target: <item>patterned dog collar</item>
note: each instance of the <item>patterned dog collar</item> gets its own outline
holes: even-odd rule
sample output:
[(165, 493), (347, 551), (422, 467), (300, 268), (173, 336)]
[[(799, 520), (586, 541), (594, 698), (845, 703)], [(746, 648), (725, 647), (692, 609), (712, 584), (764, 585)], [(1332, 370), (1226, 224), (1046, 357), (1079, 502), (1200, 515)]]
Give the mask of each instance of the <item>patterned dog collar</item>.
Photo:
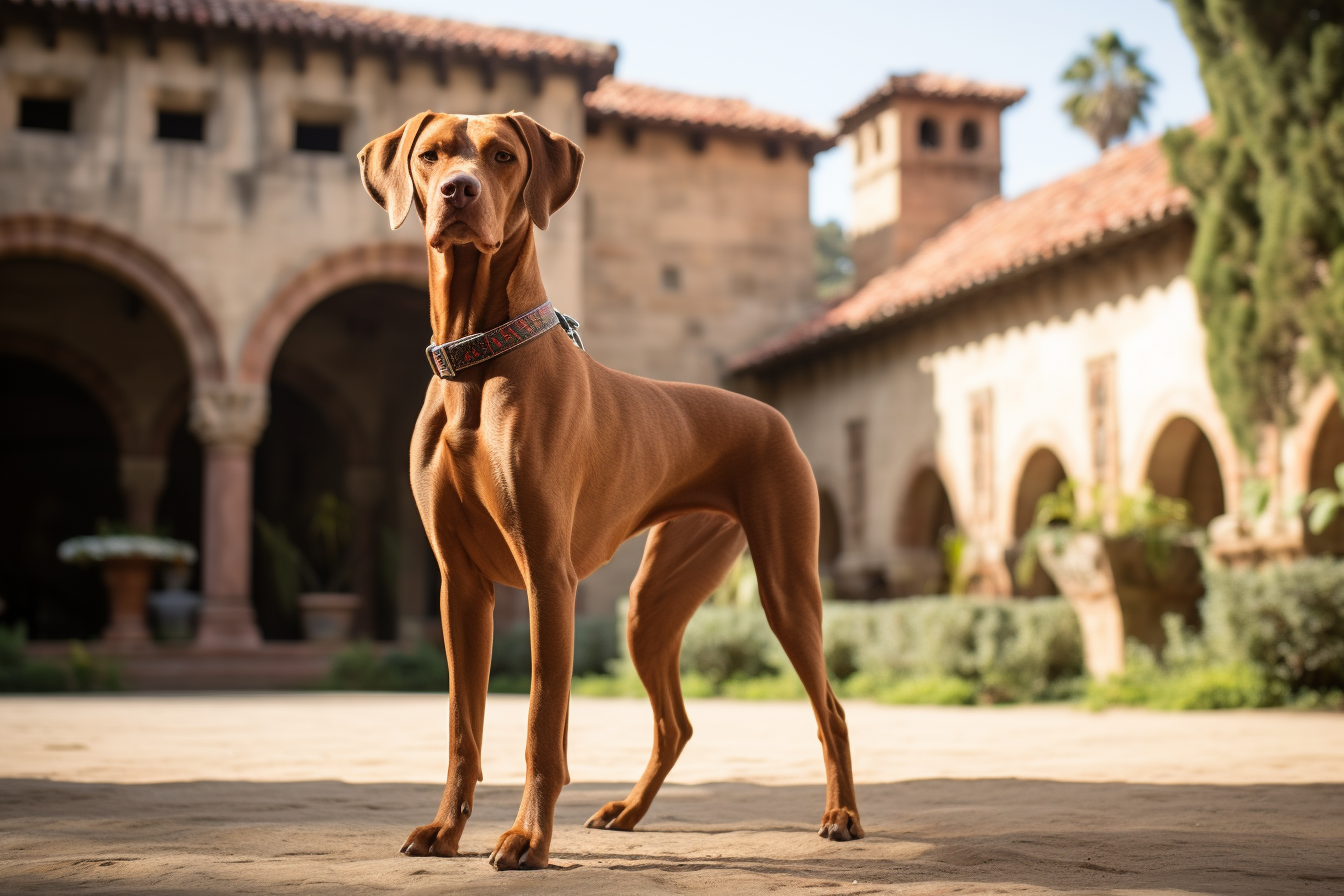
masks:
[(463, 369), (483, 362), (520, 346), (559, 325), (579, 348), (584, 349), (578, 334), (578, 322), (554, 309), (549, 300), (540, 306), (489, 331), (441, 344), (430, 343), (426, 349), (426, 356), (435, 375), (442, 379), (453, 378)]

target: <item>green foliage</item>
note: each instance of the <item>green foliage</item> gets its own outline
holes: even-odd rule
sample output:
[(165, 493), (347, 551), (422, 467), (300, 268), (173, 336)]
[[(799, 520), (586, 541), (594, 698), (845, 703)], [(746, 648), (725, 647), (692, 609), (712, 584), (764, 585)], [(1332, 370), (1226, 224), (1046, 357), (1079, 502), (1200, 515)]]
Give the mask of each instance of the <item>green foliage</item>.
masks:
[(306, 588), (315, 589), (319, 587), (317, 576), (300, 550), (292, 541), (284, 527), (271, 522), (259, 513), (254, 513), (254, 526), (262, 549), (261, 553), (266, 559), (280, 606), (288, 612), (293, 612), (297, 606), (297, 595)]
[[(298, 594), (304, 591), (341, 591), (349, 587), (352, 573), (352, 558), (349, 550), (353, 529), (353, 509), (333, 493), (325, 492), (319, 498), (309, 526), (310, 550), (306, 553), (293, 541), (284, 526), (272, 522), (259, 513), (254, 514), (254, 525), (261, 548), (270, 570), (275, 591), (281, 607), (288, 612), (296, 610)], [(389, 544), (385, 538), (382, 547), (384, 565), (388, 560), (388, 550), (392, 551), (391, 560), (395, 563), (395, 541)]]
[(743, 608), (756, 605), (759, 600), (759, 595), (756, 574), (749, 552), (744, 552), (730, 568), (724, 579), (706, 601), (709, 606), (720, 607), (736, 607)]
[(324, 688), (336, 690), (391, 691), (416, 692), (446, 692), (448, 688), (448, 675), (445, 655), (441, 649), (424, 643), (418, 645), (410, 652), (389, 651), (380, 655), (369, 642), (358, 642), (343, 649), (333, 660), (332, 666), (322, 684)]
[(1102, 151), (1114, 141), (1124, 139), (1134, 122), (1145, 123), (1144, 108), (1152, 102), (1151, 89), (1157, 82), (1156, 78), (1141, 65), (1141, 50), (1127, 47), (1116, 32), (1109, 31), (1092, 39), (1091, 52), (1075, 57), (1061, 76), (1061, 80), (1073, 89), (1062, 105), (1073, 125), (1089, 134)]
[(976, 684), (960, 677), (930, 675), (904, 679), (887, 684), (872, 684), (866, 687), (860, 685), (869, 683), (867, 678), (845, 687), (846, 696), (869, 697), (879, 702), (895, 705), (970, 705), (976, 703), (978, 692)]
[(1167, 710), (1204, 710), (1250, 708), (1275, 705), (1276, 701), (1268, 684), (1258, 668), (1248, 663), (1229, 663), (1213, 665), (1177, 665), (1166, 667), (1160, 665), (1149, 650), (1131, 641), (1128, 646), (1125, 671), (1102, 682), (1090, 682), (1086, 697), (1088, 707), (1095, 710), (1111, 706), (1137, 706)]
[(53, 692), (66, 690), (67, 685), (65, 673), (55, 665), (30, 661), (26, 656), (26, 627), (21, 623), (12, 627), (0, 627), (0, 692)]
[(959, 596), (966, 594), (970, 571), (967, 561), (967, 548), (970, 540), (964, 533), (954, 528), (944, 532), (939, 542), (943, 560), (944, 572), (947, 578), (949, 596)]
[[(1018, 583), (1025, 586), (1033, 580), (1043, 542), (1048, 543), (1055, 552), (1061, 550), (1065, 539), (1077, 532), (1097, 533), (1109, 538), (1134, 538), (1143, 541), (1146, 562), (1153, 568), (1160, 568), (1169, 558), (1171, 545), (1189, 540), (1192, 529), (1189, 519), (1189, 504), (1183, 500), (1157, 494), (1150, 483), (1146, 483), (1135, 493), (1111, 498), (1099, 487), (1092, 491), (1091, 511), (1083, 512), (1076, 499), (1076, 483), (1066, 478), (1054, 492), (1040, 496), (1032, 526), (1022, 537), (1022, 550), (1013, 573)], [(1109, 505), (1117, 508), (1112, 520), (1108, 519), (1100, 510)]]
[(692, 619), (684, 635), (680, 663), (683, 673), (698, 673), (719, 689), (727, 680), (779, 674), (788, 664), (758, 604), (753, 606), (703, 606)]
[(1344, 390), (1344, 7), (1307, 0), (1266, 3), (1256, 0), (1172, 0), (1197, 54), (1214, 125), (1173, 131), (1163, 139), (1174, 181), (1190, 190), (1197, 230), (1188, 271), (1200, 297), (1211, 379), (1241, 449), (1253, 456), (1259, 425), (1291, 425), (1296, 371), (1312, 376), (1328, 371)]
[(835, 298), (850, 291), (853, 284), (854, 266), (850, 256), (850, 244), (839, 223), (833, 220), (823, 224), (814, 226), (814, 263), (817, 297), (824, 299)]
[(1289, 564), (1248, 571), (1216, 569), (1206, 571), (1207, 595), (1201, 609), (1205, 625), (1200, 646), (1205, 653), (1191, 657), (1215, 663), (1250, 663), (1261, 669), (1268, 680), (1285, 689), (1288, 698), (1309, 690), (1322, 693), (1344, 688), (1344, 562), (1326, 558), (1308, 558)]
[(1308, 527), (1313, 534), (1320, 535), (1328, 528), (1344, 505), (1344, 464), (1339, 464), (1334, 471), (1336, 489), (1319, 488), (1312, 491), (1305, 500), (1304, 507), (1309, 510)]

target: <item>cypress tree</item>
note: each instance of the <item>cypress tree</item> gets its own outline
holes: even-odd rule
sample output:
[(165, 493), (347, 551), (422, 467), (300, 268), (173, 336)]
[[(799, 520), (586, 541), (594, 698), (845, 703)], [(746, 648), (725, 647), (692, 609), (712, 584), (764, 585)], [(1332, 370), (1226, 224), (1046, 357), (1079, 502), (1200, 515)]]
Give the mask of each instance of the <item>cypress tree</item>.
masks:
[(1253, 457), (1257, 433), (1263, 425), (1283, 427), (1293, 424), (1294, 384), (1331, 375), (1344, 396), (1344, 5), (1337, 0), (1171, 0), (1197, 54), (1212, 113), (1212, 124), (1171, 131), (1163, 139), (1175, 181), (1189, 188), (1197, 229), (1188, 273), (1200, 297), (1211, 380), (1241, 449)]

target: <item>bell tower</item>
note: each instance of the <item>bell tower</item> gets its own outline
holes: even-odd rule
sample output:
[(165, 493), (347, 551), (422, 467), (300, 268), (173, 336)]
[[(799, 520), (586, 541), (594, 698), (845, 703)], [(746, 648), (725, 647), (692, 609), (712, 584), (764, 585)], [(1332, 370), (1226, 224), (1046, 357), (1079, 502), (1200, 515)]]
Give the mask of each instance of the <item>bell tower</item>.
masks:
[(1026, 95), (1023, 89), (928, 73), (891, 77), (877, 90), (839, 119), (839, 141), (847, 146), (853, 162), (853, 256), (856, 288), (880, 273), (907, 260), (922, 243), (984, 199), (999, 195), (1001, 168), (1000, 114)]

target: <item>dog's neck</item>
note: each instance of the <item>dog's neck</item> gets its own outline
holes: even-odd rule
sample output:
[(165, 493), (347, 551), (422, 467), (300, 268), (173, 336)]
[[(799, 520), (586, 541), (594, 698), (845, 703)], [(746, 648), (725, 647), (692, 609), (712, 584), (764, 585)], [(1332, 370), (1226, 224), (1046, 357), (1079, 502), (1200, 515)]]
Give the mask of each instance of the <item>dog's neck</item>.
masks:
[(429, 248), (430, 315), (434, 342), (440, 344), (490, 330), (542, 304), (546, 299), (536, 255), (532, 226), (530, 220), (525, 226), (517, 228), (494, 253), (483, 253), (473, 245), (456, 245), (443, 252)]

